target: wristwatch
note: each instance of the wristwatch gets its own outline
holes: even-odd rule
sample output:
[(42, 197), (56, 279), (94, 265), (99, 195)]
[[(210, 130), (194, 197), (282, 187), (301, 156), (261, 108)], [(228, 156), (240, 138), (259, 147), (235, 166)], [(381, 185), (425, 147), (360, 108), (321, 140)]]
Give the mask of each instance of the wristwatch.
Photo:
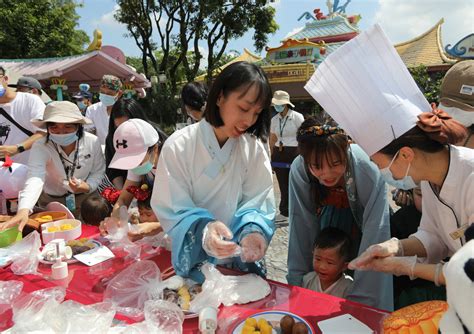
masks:
[(16, 146), (19, 154), (20, 153), (21, 153), (25, 151), (25, 149), (23, 145), (21, 144), (17, 144)]

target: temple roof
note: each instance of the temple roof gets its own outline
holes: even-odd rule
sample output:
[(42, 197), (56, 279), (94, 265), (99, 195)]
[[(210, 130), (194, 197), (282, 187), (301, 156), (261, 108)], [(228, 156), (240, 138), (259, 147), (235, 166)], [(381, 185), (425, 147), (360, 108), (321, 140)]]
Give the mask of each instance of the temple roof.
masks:
[(426, 32), (421, 35), (403, 43), (396, 44), (395, 47), (400, 56), (407, 67), (415, 67), (421, 65), (428, 67), (444, 66), (453, 64), (457, 61), (445, 54), (441, 39), (441, 26), (445, 19), (441, 19), (438, 23)]
[[(250, 63), (255, 63), (263, 59), (260, 56), (256, 55), (250, 51), (246, 48), (244, 48), (243, 53), (233, 59), (227, 63), (217, 68), (213, 71), (213, 76), (214, 76), (221, 72), (224, 68), (233, 63), (240, 61), (246, 61)], [(195, 81), (201, 82), (206, 80), (207, 73), (195, 77)]]
[(359, 32), (357, 28), (350, 23), (345, 17), (339, 15), (335, 15), (324, 19), (306, 23), (305, 27), (298, 32), (288, 37), (294, 39), (299, 40), (307, 38), (312, 41), (318, 39), (325, 40), (324, 36), (325, 37), (331, 37), (341, 35), (355, 35), (351, 37), (353, 37)]

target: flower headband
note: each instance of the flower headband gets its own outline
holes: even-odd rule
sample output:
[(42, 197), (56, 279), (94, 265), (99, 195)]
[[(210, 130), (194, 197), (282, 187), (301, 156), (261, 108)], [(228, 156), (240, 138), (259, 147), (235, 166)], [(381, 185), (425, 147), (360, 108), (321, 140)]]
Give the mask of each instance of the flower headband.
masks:
[(115, 204), (118, 199), (120, 195), (121, 191), (113, 187), (107, 187), (103, 189), (103, 191), (99, 194), (104, 198), (111, 204)]
[(147, 190), (149, 189), (149, 188), (147, 184), (142, 184), (140, 187), (136, 186), (128, 186), (126, 190), (133, 195), (136, 199), (140, 201), (144, 201), (149, 197), (151, 192)]
[(328, 135), (339, 134), (345, 134), (344, 130), (337, 126), (331, 126), (327, 124), (321, 126), (317, 125), (309, 127), (310, 128), (300, 129), (298, 131), (298, 137), (304, 137), (308, 136), (313, 137)]

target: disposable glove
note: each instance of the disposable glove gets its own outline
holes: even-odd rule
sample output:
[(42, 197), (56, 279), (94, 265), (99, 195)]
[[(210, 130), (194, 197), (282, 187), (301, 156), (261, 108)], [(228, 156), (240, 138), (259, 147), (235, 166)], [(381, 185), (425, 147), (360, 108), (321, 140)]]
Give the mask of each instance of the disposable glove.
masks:
[(415, 267), (417, 262), (417, 256), (402, 257), (390, 256), (391, 257), (380, 258), (374, 259), (365, 265), (357, 267), (357, 270), (370, 271), (382, 272), (386, 273), (390, 273), (397, 276), (405, 275), (410, 277), (411, 280), (415, 279), (414, 272)]
[(254, 262), (259, 260), (263, 258), (265, 254), (267, 247), (267, 243), (263, 235), (257, 232), (254, 232), (249, 234), (242, 239), (240, 243), (241, 251), (240, 257), (243, 262)]
[(390, 239), (382, 243), (376, 244), (371, 246), (358, 257), (349, 263), (349, 269), (356, 270), (366, 265), (373, 260), (377, 258), (383, 258), (391, 256), (402, 255), (403, 257), (403, 248), (399, 239), (395, 238)]
[(219, 221), (215, 221), (207, 224), (203, 231), (202, 247), (208, 255), (214, 257), (218, 259), (222, 259), (232, 257), (239, 251), (239, 247), (236, 243), (231, 241), (226, 241), (232, 239), (233, 235), (229, 228), (223, 223)]

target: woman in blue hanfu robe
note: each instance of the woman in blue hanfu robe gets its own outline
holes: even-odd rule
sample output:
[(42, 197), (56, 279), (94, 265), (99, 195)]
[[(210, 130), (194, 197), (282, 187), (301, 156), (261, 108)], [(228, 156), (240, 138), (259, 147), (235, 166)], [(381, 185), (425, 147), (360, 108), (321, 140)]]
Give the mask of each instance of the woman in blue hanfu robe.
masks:
[[(389, 213), (386, 186), (377, 167), (362, 150), (358, 145), (350, 144), (346, 136), (340, 128), (327, 125), (319, 126), (314, 118), (309, 118), (300, 127), (297, 136), (301, 156), (294, 161), (291, 167), (289, 189), (289, 218), (290, 228), (288, 258), (288, 283), (301, 286), (304, 275), (313, 270), (313, 243), (321, 230), (329, 226), (338, 228), (350, 235), (354, 245), (353, 256), (355, 257), (371, 245), (390, 238)], [(392, 275), (379, 273), (357, 271), (354, 276), (354, 282), (347, 298), (364, 304), (388, 310), (393, 309)]]
[(159, 161), (151, 204), (164, 230), (172, 238), (172, 264), (177, 274), (202, 281), (203, 277), (199, 270), (200, 264), (206, 261), (225, 265), (245, 271), (265, 275), (265, 267), (262, 260), (274, 231), (275, 208), (270, 160), (262, 142), (268, 136), (270, 123), (270, 106), (272, 94), (267, 78), (259, 67), (245, 62), (239, 62), (226, 67), (216, 79), (209, 94), (204, 119), (172, 134), (163, 147)]

